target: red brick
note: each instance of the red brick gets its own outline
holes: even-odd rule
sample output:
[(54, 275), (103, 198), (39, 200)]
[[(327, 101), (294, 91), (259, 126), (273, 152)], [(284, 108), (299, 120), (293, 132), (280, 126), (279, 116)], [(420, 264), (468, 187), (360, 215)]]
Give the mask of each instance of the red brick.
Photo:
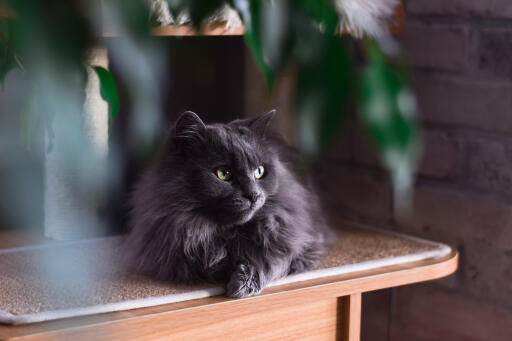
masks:
[(449, 124), (456, 126), (483, 129), (491, 131), (512, 132), (512, 82), (506, 81), (480, 81), (469, 79), (459, 79), (447, 78), (434, 75), (416, 75), (413, 82), (418, 100), (420, 112), (425, 121)]
[(420, 185), (415, 192), (414, 213), (409, 217), (395, 217), (401, 232), (418, 235), (430, 239), (448, 243), (456, 247), (461, 254), (459, 269), (455, 276), (441, 281), (439, 285), (477, 296), (512, 307), (512, 275), (510, 266), (512, 262), (512, 204), (498, 201), (475, 194), (446, 189), (438, 189)]
[(401, 37), (402, 44), (410, 61), (413, 66), (434, 68), (438, 69), (459, 70), (466, 68), (468, 58), (469, 32), (467, 27), (459, 25), (431, 25), (408, 21), (405, 32)]
[(459, 282), (455, 288), (458, 292), (462, 292), (477, 297), (481, 298), (512, 309), (512, 254), (512, 240), (508, 238), (509, 247), (504, 249), (493, 245), (478, 241), (468, 240), (464, 241), (464, 249), (460, 261), (458, 273), (458, 278)]
[(422, 285), (420, 286), (411, 286), (397, 289), (397, 310), (395, 322), (392, 327), (392, 340), (410, 340), (433, 341), (444, 340), (463, 341), (492, 341), (509, 340), (512, 333), (512, 312), (486, 303), (482, 301), (472, 299), (453, 293), (448, 293)]
[(414, 210), (412, 215), (408, 217), (395, 216), (397, 223), (405, 230), (432, 239), (454, 243), (470, 239), (505, 250), (512, 246), (512, 204), (481, 196), (471, 193), (453, 189), (438, 188), (422, 184), (416, 187), (414, 195)]
[[(461, 140), (449, 133), (438, 131), (428, 131), (424, 131), (422, 159), (418, 168), (419, 175), (436, 178), (448, 179), (452, 179), (460, 175), (463, 148)], [(354, 140), (354, 147), (353, 158), (357, 164), (384, 170), (384, 169), (378, 157), (378, 151), (366, 137), (356, 133)]]
[(497, 192), (512, 196), (512, 143), (509, 141), (500, 141), (488, 139), (478, 139), (473, 144), (469, 156), (469, 176), (470, 184), (478, 188)]
[(463, 158), (462, 154), (463, 150), (461, 141), (449, 133), (438, 131), (425, 131), (424, 142), (423, 140), (424, 147), (422, 160), (418, 171), (420, 175), (437, 178), (448, 179), (452, 179), (460, 175), (461, 164)]
[(480, 32), (479, 45), (477, 55), (477, 66), (479, 71), (484, 74), (499, 77), (512, 78), (512, 29), (494, 29), (492, 30), (484, 30)]
[(449, 0), (408, 0), (406, 3), (407, 12), (420, 15), (446, 15), (469, 16), (484, 17), (507, 18), (512, 18), (512, 2), (509, 0)]
[(382, 222), (390, 220), (391, 210), (391, 192), (389, 183), (383, 174), (377, 174), (360, 170), (351, 170), (342, 166), (331, 164), (323, 165), (317, 169), (315, 177), (318, 183), (320, 195), (324, 204), (328, 211), (337, 214), (344, 215), (351, 218), (362, 218), (369, 220)]

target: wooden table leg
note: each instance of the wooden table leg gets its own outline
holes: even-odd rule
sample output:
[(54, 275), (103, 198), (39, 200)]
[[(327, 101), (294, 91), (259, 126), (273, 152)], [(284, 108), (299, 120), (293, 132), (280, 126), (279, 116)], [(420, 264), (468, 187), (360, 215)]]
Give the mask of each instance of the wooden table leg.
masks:
[(341, 297), (341, 325), (342, 341), (360, 341), (361, 315), (361, 293)]

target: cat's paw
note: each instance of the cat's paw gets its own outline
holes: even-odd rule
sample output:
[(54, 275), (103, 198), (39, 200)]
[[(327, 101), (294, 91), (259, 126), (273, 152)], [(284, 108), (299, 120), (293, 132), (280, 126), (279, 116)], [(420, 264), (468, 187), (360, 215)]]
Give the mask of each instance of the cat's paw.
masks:
[(259, 275), (255, 268), (252, 266), (244, 264), (239, 264), (236, 269), (233, 273), (227, 285), (227, 290), (226, 294), (228, 297), (239, 298), (256, 295), (262, 291), (262, 285), (260, 284), (260, 280)]

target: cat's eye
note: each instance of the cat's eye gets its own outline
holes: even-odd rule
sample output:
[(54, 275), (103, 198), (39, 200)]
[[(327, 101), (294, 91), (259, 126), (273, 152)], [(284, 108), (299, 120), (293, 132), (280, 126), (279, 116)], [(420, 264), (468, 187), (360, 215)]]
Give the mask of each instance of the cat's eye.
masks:
[(228, 168), (224, 167), (218, 167), (216, 170), (216, 175), (220, 180), (224, 181), (228, 181), (232, 177), (232, 173), (231, 172)]
[(263, 166), (259, 166), (254, 172), (254, 175), (255, 179), (260, 179), (264, 176), (265, 172), (265, 170)]

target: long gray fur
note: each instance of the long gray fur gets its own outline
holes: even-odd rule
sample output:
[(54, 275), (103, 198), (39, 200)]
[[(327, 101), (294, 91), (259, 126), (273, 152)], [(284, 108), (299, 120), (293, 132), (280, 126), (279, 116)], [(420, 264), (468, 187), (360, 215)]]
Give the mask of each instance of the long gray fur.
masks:
[[(124, 249), (129, 263), (135, 270), (163, 280), (184, 283), (195, 283), (205, 281), (219, 281), (227, 284), (227, 296), (242, 297), (258, 294), (269, 282), (290, 274), (305, 271), (315, 266), (324, 252), (328, 230), (321, 213), (316, 196), (293, 168), (296, 158), (292, 149), (285, 145), (280, 138), (266, 131), (275, 110), (253, 119), (238, 120), (225, 124), (205, 125), (195, 113), (187, 112), (182, 114), (171, 131), (161, 160), (142, 175), (131, 196), (130, 232), (127, 236)], [(216, 167), (230, 167), (233, 175), (229, 181), (220, 181), (215, 174)], [(254, 170), (260, 165), (265, 166), (265, 176), (257, 181), (254, 177)]]

